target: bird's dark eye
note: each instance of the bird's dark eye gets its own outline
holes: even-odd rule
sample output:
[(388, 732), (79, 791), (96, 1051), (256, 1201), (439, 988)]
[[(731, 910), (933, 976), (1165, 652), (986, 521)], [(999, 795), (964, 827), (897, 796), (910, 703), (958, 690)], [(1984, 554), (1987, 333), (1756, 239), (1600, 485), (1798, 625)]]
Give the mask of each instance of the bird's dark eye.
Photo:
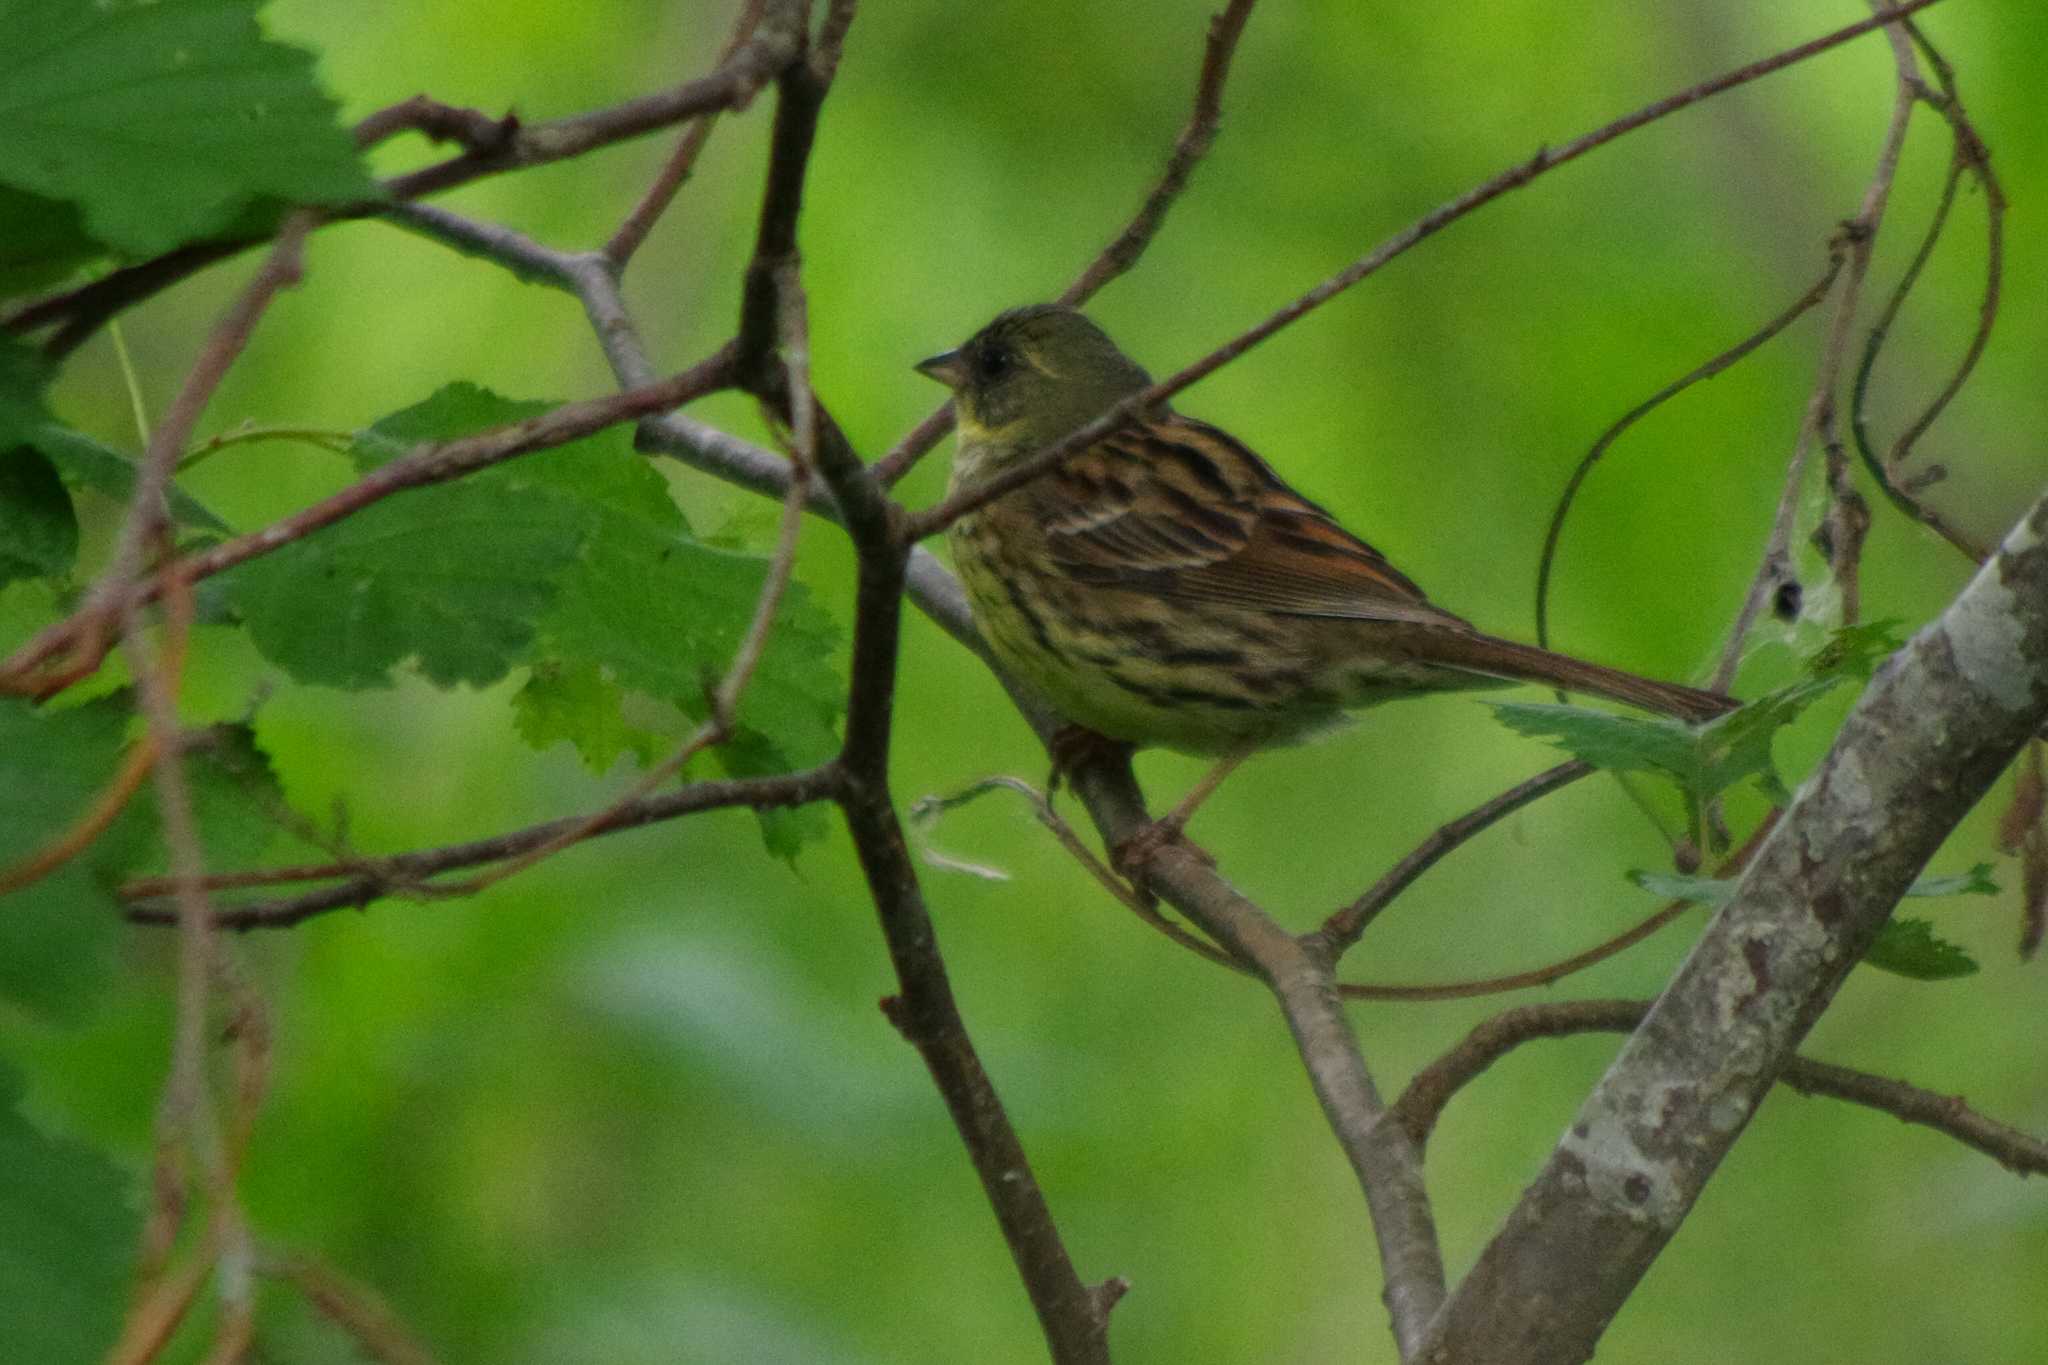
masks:
[(1008, 374), (1015, 366), (1015, 355), (1005, 346), (996, 344), (983, 347), (977, 358), (976, 368), (982, 380), (997, 380)]

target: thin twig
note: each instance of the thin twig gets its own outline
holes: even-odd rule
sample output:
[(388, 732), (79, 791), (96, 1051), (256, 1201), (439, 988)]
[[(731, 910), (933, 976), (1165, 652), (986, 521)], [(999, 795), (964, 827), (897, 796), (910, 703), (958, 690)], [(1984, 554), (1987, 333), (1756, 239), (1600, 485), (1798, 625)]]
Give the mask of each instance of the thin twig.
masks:
[(345, 1275), (323, 1260), (303, 1252), (269, 1249), (259, 1257), (257, 1267), (260, 1274), (292, 1284), (319, 1313), (347, 1334), (358, 1347), (381, 1365), (436, 1365), (436, 1359), (374, 1289)]
[[(1836, 249), (1846, 254), (1847, 261), (1830, 321), (1816, 363), (1814, 384), (1794, 440), (1780, 496), (1762, 554), (1707, 687), (1725, 692), (1741, 662), (1748, 636), (1763, 607), (1785, 583), (1796, 581), (1791, 544), (1811, 449), (1831, 417), (1850, 334), (1915, 102), (1917, 84), (1910, 41), (1895, 27), (1886, 28), (1898, 69), (1898, 81), (1891, 114), (1877, 163), (1856, 215), (1843, 224), (1837, 235)], [(1907, 10), (1882, 10), (1875, 18), (1889, 25)]]
[(1574, 760), (1547, 769), (1439, 827), (1386, 872), (1373, 886), (1349, 905), (1331, 915), (1318, 931), (1333, 961), (1354, 945), (1375, 917), (1403, 891), (1451, 851), (1507, 815), (1593, 771), (1590, 765)]
[[(910, 547), (895, 508), (834, 424), (817, 410), (814, 454), (817, 471), (830, 488), (857, 555), (855, 618), (845, 732), (836, 794), (871, 896), (901, 992), (882, 1007), (927, 1066), (983, 1187), (1055, 1361), (1107, 1362), (1108, 1311), (1124, 1288), (1119, 1280), (1092, 1287), (1081, 1282), (1022, 1145), (960, 1016), (889, 787), (889, 755), (903, 598)], [(775, 351), (802, 342), (787, 329), (801, 314), (797, 233), (808, 166), (828, 73), (801, 59), (782, 71), (755, 250), (745, 274), (735, 369), (739, 379), (795, 429), (817, 400), (774, 360)]]
[(1893, 22), (1938, 0), (1908, 0), (1893, 11), (1844, 27), (1659, 100), (1570, 141), (1554, 151), (1547, 148), (1439, 207), (1224, 345), (1148, 389), (1126, 399), (1066, 437), (910, 517), (911, 531), (919, 538), (940, 532), (960, 517), (1041, 476), (1125, 423), (1136, 412), (1156, 405), (1208, 375), (1384, 266), (1387, 262), (1490, 201), (1526, 185), (1544, 173), (1676, 111), (1775, 72)]
[[(1904, 28), (1936, 72), (1944, 93), (1938, 97), (1915, 83), (1915, 95), (1949, 122), (1954, 144), (1950, 170), (1921, 244), (1868, 333), (1852, 387), (1850, 431), (1865, 468), (1886, 498), (1906, 516), (1929, 527), (1974, 561), (1982, 563), (1989, 548), (1952, 524), (1918, 494), (1919, 481), (1906, 476), (1905, 465), (1915, 445), (1965, 384), (1987, 345), (1998, 308), (2002, 280), (2004, 193), (1982, 142), (1963, 109), (1950, 65), (1913, 25)], [(1966, 173), (1974, 178), (1985, 195), (1987, 246), (1984, 290), (1975, 329), (1956, 368), (1924, 410), (1905, 427), (1884, 456), (1877, 454), (1868, 432), (1865, 407), (1869, 384), (1888, 332), (1943, 233), (1960, 181)]]
[[(1234, 52), (1255, 0), (1231, 0), (1224, 12), (1211, 17), (1192, 112), (1172, 147), (1163, 173), (1131, 221), (1060, 295), (1060, 302), (1077, 307), (1137, 263), (1213, 142), (1220, 121), (1222, 95)], [(886, 487), (894, 484), (951, 429), (954, 417), (950, 402), (939, 406), (874, 464), (875, 477)]]
[[(684, 184), (716, 125), (719, 111), (714, 110), (701, 114), (687, 124), (676, 145), (652, 184), (599, 251), (614, 271), (623, 271)], [(717, 62), (722, 68), (752, 36), (762, 16), (767, 0), (746, 0), (731, 35)]]
[(1791, 305), (1752, 334), (1657, 391), (1613, 423), (1586, 452), (1567, 480), (1551, 516), (1540, 555), (1536, 581), (1535, 624), (1537, 644), (1549, 648), (1549, 590), (1563, 527), (1582, 484), (1613, 444), (1639, 420), (1692, 385), (1717, 376), (1781, 333), (1825, 298), (1844, 262), (1844, 253), (1834, 250), (1824, 274)]
[[(267, 875), (277, 881), (340, 880), (342, 884), (288, 899), (237, 905), (216, 910), (213, 920), (223, 928), (240, 930), (287, 928), (322, 913), (339, 908), (362, 907), (396, 889), (432, 890), (425, 879), (443, 872), (482, 865), (521, 855), (585, 824), (584, 816), (572, 816), (513, 830), (486, 839), (383, 857), (362, 863), (275, 870)], [(835, 765), (829, 764), (793, 773), (750, 778), (702, 781), (616, 809), (592, 835), (614, 833), (710, 810), (742, 806), (773, 810), (828, 798), (839, 783)], [(119, 888), (131, 921), (149, 924), (171, 924), (175, 916), (151, 899), (167, 889), (162, 879), (138, 879)]]

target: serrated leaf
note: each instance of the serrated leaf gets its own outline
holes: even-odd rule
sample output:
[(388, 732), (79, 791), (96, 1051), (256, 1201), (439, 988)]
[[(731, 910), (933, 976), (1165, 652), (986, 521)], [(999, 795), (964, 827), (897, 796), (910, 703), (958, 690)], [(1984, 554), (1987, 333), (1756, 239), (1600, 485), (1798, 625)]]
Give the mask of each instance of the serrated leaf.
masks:
[(0, 586), (21, 578), (61, 576), (69, 571), (76, 558), (80, 533), (70, 498), (50, 461), (39, 451), (25, 445), (0, 449)]
[(105, 252), (84, 233), (76, 206), (0, 185), (0, 298), (22, 294), (65, 279)]
[[(1732, 900), (1737, 884), (1736, 880), (1632, 868), (1625, 875), (1633, 884), (1664, 899), (1687, 901), (1719, 908)], [(1964, 873), (1920, 877), (1903, 894), (1908, 897), (1928, 898), (1965, 894), (1997, 894), (1999, 888), (1991, 879), (1991, 864), (1981, 862)]]
[[(358, 686), (383, 681), (394, 663), (413, 656), (436, 682), (490, 682), (518, 663), (545, 664), (564, 670), (525, 698), (520, 724), (530, 741), (569, 739), (594, 763), (641, 744), (609, 718), (619, 692), (644, 693), (702, 719), (709, 690), (728, 667), (749, 623), (769, 565), (765, 557), (709, 547), (693, 539), (664, 482), (617, 429), (486, 470), (450, 485), (400, 494), (243, 570), (252, 586), (235, 590), (259, 649), (307, 680)], [(822, 759), (837, 746), (834, 724), (843, 692), (832, 663), (838, 630), (800, 584), (791, 584), (737, 719), (757, 737), (742, 760), (750, 771), (779, 771)], [(362, 433), (353, 452), (360, 467), (370, 470), (418, 445), (531, 418), (548, 405), (511, 401), (469, 384), (454, 384)]]
[(1906, 895), (1918, 897), (1935, 897), (1968, 894), (1981, 895), (1997, 895), (2000, 889), (1992, 879), (1992, 864), (1979, 862), (1963, 873), (1921, 877), (1910, 887)]
[(1631, 869), (1624, 874), (1631, 883), (1661, 899), (1685, 901), (1717, 908), (1726, 904), (1732, 899), (1737, 882), (1732, 879), (1720, 879), (1688, 874), (1642, 869)]
[(51, 200), (78, 204), (89, 236), (120, 252), (142, 257), (226, 230), (259, 201), (338, 205), (377, 196), (348, 135), (336, 124), (334, 103), (314, 83), (312, 54), (266, 38), (256, 22), (257, 0), (0, 0), (0, 30), (9, 36), (0, 53), (0, 182)]
[(608, 772), (622, 754), (632, 752), (643, 767), (657, 760), (665, 743), (661, 737), (627, 722), (623, 709), (623, 689), (605, 677), (597, 665), (586, 660), (575, 663), (548, 661), (535, 665), (527, 682), (513, 698), (515, 729), (530, 746), (543, 750), (563, 741), (571, 744), (585, 764), (595, 773)]
[(1498, 720), (1521, 735), (1545, 740), (1593, 766), (1614, 771), (1664, 772), (1691, 788), (1703, 779), (1704, 761), (1695, 734), (1681, 722), (1662, 717), (1619, 714), (1565, 704), (1489, 702)]
[(1844, 682), (1866, 677), (1877, 660), (1897, 646), (1891, 622), (1880, 622), (1836, 631), (1808, 663), (1807, 676), (1749, 701), (1735, 711), (1694, 727), (1665, 717), (1614, 713), (1563, 704), (1489, 703), (1500, 721), (1525, 736), (1542, 739), (1596, 767), (1614, 771), (1660, 772), (1677, 782), (1690, 801), (1703, 803), (1743, 779), (1754, 777), (1769, 797), (1781, 803), (1790, 796), (1774, 765), (1771, 746), (1777, 732), (1794, 721), (1812, 703)]
[[(829, 814), (821, 803), (774, 809), (754, 809), (766, 851), (793, 866), (803, 846), (823, 839), (830, 830)], [(789, 770), (791, 765), (784, 750), (757, 731), (744, 729), (713, 751), (718, 764), (730, 777), (741, 778), (771, 775)]]
[[(49, 874), (0, 898), (0, 995), (66, 1023), (83, 1017), (108, 973), (122, 924), (113, 888), (128, 876), (166, 870), (153, 782), (146, 781), (102, 834)], [(49, 847), (97, 803), (116, 774), (137, 728), (128, 693), (122, 692), (76, 707), (52, 710), (0, 697), (0, 867), (10, 868)], [(246, 724), (212, 725), (191, 735), (182, 765), (208, 868), (248, 867), (262, 855), (276, 836), (285, 798), (269, 763)]]
[[(121, 925), (103, 888), (139, 864), (150, 850), (149, 820), (133, 803), (87, 849), (46, 876), (0, 899), (0, 995), (61, 1021), (82, 1018), (109, 969)], [(51, 711), (14, 698), (0, 698), (0, 856), (0, 867), (13, 867), (68, 831), (104, 791), (124, 752), (131, 713), (124, 697), (112, 697), (77, 707)]]
[(1928, 921), (1916, 918), (1895, 918), (1887, 922), (1863, 959), (1864, 964), (1917, 980), (1951, 979), (1976, 973), (1980, 966), (1963, 948), (1937, 937)]
[(102, 1154), (81, 1143), (40, 1133), (18, 1110), (21, 1082), (11, 1070), (0, 1066), (0, 1303), (10, 1310), (0, 1314), (0, 1351), (11, 1361), (78, 1361), (99, 1359), (118, 1334), (123, 1305), (129, 1297), (137, 1222), (131, 1203), (131, 1179)]

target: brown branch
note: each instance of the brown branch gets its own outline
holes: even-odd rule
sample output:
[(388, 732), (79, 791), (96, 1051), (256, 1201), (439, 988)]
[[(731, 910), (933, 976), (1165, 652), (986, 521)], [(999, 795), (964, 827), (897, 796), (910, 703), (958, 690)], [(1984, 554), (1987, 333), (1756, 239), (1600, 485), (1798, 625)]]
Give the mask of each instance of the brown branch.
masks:
[(0, 897), (36, 883), (84, 851), (113, 823), (149, 776), (159, 752), (153, 736), (147, 735), (131, 746), (119, 769), (87, 808), (68, 827), (38, 849), (0, 870)]
[(1534, 1365), (1582, 1360), (1686, 1216), (1771, 1084), (1928, 860), (2048, 717), (2048, 499), (2043, 499), (2011, 531), (2000, 550), (1945, 611), (1876, 673), (1821, 762), (1663, 994), (1589, 1097), (1543, 1170), (1452, 1297), (1426, 1346), (1447, 1360), (1514, 1359)]
[[(1211, 17), (1192, 112), (1173, 145), (1161, 176), (1133, 218), (1060, 296), (1061, 303), (1078, 306), (1136, 264), (1161, 226), (1169, 209), (1186, 187), (1195, 168), (1212, 145), (1221, 116), (1221, 98), (1232, 58), (1255, 0), (1231, 0), (1224, 12)], [(901, 479), (954, 425), (949, 402), (933, 411), (874, 465), (875, 476), (886, 488)]]
[(1657, 391), (1613, 423), (1592, 445), (1569, 476), (1551, 516), (1540, 555), (1536, 582), (1535, 627), (1538, 645), (1550, 647), (1548, 622), (1549, 590), (1563, 526), (1583, 483), (1614, 443), (1639, 420), (1692, 385), (1717, 376), (1775, 337), (1823, 300), (1843, 266), (1845, 257), (1840, 249), (1830, 252), (1830, 262), (1823, 275), (1791, 305), (1752, 334)]
[[(1528, 1005), (1504, 1011), (1475, 1027), (1462, 1041), (1416, 1075), (1391, 1110), (1419, 1146), (1425, 1144), (1451, 1097), (1523, 1042), (1595, 1032), (1634, 1032), (1650, 1008), (1648, 1001), (1592, 1000)], [(1890, 1113), (1904, 1122), (1927, 1126), (1985, 1154), (2018, 1174), (2048, 1173), (2048, 1142), (1974, 1112), (1960, 1097), (1943, 1096), (1899, 1080), (1894, 1080), (1796, 1055), (1787, 1062), (1777, 1081), (1803, 1094), (1837, 1098)]]
[[(362, 861), (269, 871), (260, 875), (269, 883), (337, 879), (341, 884), (287, 899), (237, 905), (216, 910), (214, 920), (220, 927), (238, 930), (288, 928), (318, 914), (341, 908), (362, 908), (375, 899), (397, 892), (433, 893), (425, 879), (443, 872), (492, 863), (524, 854), (584, 825), (587, 817), (579, 815), (540, 823), (484, 839)], [(701, 781), (612, 810), (592, 836), (637, 828), (709, 810), (742, 806), (771, 810), (829, 798), (839, 781), (835, 765), (828, 764), (794, 773), (739, 779)], [(131, 921), (148, 924), (171, 924), (174, 915), (151, 900), (169, 888), (163, 878), (143, 878), (124, 884), (119, 890)], [(251, 884), (252, 874), (227, 874), (224, 878), (202, 880), (201, 885), (237, 886)]]
[[(801, 0), (773, 0), (753, 38), (716, 71), (668, 90), (591, 112), (539, 124), (522, 124), (510, 115), (496, 123), (502, 134), (483, 135), (488, 117), (457, 118), (444, 127), (468, 133), (469, 150), (447, 160), (382, 182), (380, 199), (325, 210), (323, 223), (378, 215), (392, 203), (437, 193), (489, 176), (559, 161), (670, 126), (708, 112), (743, 109), (801, 45), (805, 6)], [(0, 328), (17, 335), (59, 324), (43, 350), (54, 357), (69, 353), (114, 315), (207, 267), (265, 240), (261, 235), (184, 246), (158, 257), (113, 271), (100, 280), (27, 304), (0, 321)]]
[(844, 744), (838, 762), (838, 801), (873, 901), (901, 993), (882, 1002), (888, 1017), (925, 1062), (981, 1182), (1056, 1361), (1106, 1362), (1108, 1313), (1124, 1286), (1117, 1280), (1092, 1288), (1080, 1281), (1012, 1123), (965, 1030), (889, 787), (889, 751), (902, 607), (910, 545), (902, 535), (897, 511), (840, 432), (774, 358), (778, 346), (802, 345), (790, 324), (802, 316), (797, 230), (809, 158), (830, 66), (796, 59), (778, 76), (776, 113), (756, 246), (745, 275), (735, 367), (740, 382), (795, 428), (808, 408), (816, 428), (816, 468), (832, 492), (857, 555), (855, 620)]
[[(653, 183), (603, 246), (600, 253), (615, 271), (622, 271), (665, 212), (688, 177), (717, 122), (717, 109), (697, 116), (687, 126)], [(731, 61), (756, 30), (765, 10), (766, 0), (746, 0), (726, 47), (719, 53), (718, 64), (721, 68)]]
[(436, 1359), (374, 1289), (345, 1275), (325, 1261), (305, 1253), (272, 1249), (257, 1258), (257, 1273), (292, 1284), (319, 1313), (347, 1334), (369, 1358), (383, 1365), (435, 1365)]
[[(647, 387), (562, 405), (534, 418), (450, 441), (429, 443), (383, 465), (353, 485), (267, 527), (176, 560), (177, 571), (187, 582), (203, 579), (302, 538), (397, 492), (456, 479), (492, 464), (576, 440), (617, 423), (672, 408), (727, 385), (732, 351), (726, 348), (688, 370)], [(92, 602), (38, 634), (0, 665), (0, 692), (47, 696), (95, 670), (106, 653), (105, 623), (110, 616), (144, 605), (157, 595), (156, 582), (116, 580), (109, 576), (105, 601)]]
[[(1917, 97), (1947, 120), (1955, 143), (1949, 174), (1921, 244), (1868, 335), (1852, 388), (1850, 430), (1864, 466), (1889, 502), (1911, 519), (1927, 526), (1975, 561), (1981, 563), (1989, 551), (1981, 542), (1952, 525), (1921, 497), (1903, 469), (1915, 445), (1966, 383), (1987, 345), (1998, 309), (2002, 282), (2004, 195), (1984, 144), (1963, 109), (1951, 67), (1913, 25), (1904, 28), (1936, 71), (1943, 93), (1938, 96), (1916, 85)], [(1985, 284), (1976, 327), (1954, 371), (1919, 416), (1910, 421), (1882, 458), (1867, 435), (1865, 404), (1869, 383), (1888, 331), (1944, 231), (1959, 183), (1966, 172), (1975, 179), (1985, 195), (1987, 246)]]
[(1816, 361), (1814, 384), (1794, 440), (1778, 503), (1758, 566), (1736, 615), (1718, 663), (1707, 686), (1714, 691), (1726, 691), (1739, 667), (1750, 631), (1767, 601), (1772, 601), (1786, 585), (1798, 582), (1790, 546), (1811, 449), (1833, 418), (1836, 395), (1849, 338), (1919, 89), (1910, 42), (1894, 21), (1911, 10), (1909, 5), (1887, 10), (1876, 0), (1880, 12), (1873, 19), (1886, 25), (1897, 71), (1893, 108), (1876, 165), (1855, 215), (1838, 230), (1834, 250), (1847, 256), (1834, 309)]
[(1377, 914), (1448, 853), (1507, 815), (1593, 771), (1590, 765), (1576, 760), (1553, 766), (1439, 827), (1384, 874), (1373, 886), (1349, 905), (1327, 917), (1319, 932), (1333, 961), (1356, 943)]
[(1666, 97), (1551, 150), (1547, 148), (1439, 207), (1214, 351), (1140, 393), (1132, 396), (1043, 450), (911, 517), (911, 531), (918, 538), (937, 533), (964, 515), (1041, 476), (1123, 424), (1138, 410), (1156, 405), (1208, 375), (1371, 274), (1402, 253), (1490, 201), (1531, 182), (1539, 176), (1669, 114), (1802, 61), (1937, 2), (1933, 0), (1908, 0), (1885, 14), (1852, 24)]
[[(1380, 1122), (1386, 1112), (1341, 1004), (1332, 963), (1311, 935), (1297, 940), (1217, 874), (1212, 864), (1191, 844), (1179, 840), (1157, 851), (1143, 869), (1148, 886), (1229, 952), (1254, 965), (1279, 1006), (1325, 1116), (1365, 1194), (1383, 1269), (1384, 1295), (1402, 1358), (1407, 1360), (1445, 1295), (1445, 1280), (1430, 1203), (1421, 1175), (1420, 1155), (1397, 1126)], [(1150, 823), (1127, 759), (1098, 758), (1080, 765), (1070, 776), (1107, 845), (1114, 847)]]
[(478, 110), (448, 104), (421, 93), (373, 112), (358, 122), (351, 132), (357, 149), (367, 149), (399, 133), (413, 130), (436, 142), (454, 142), (470, 153), (485, 155), (501, 152), (519, 131), (520, 121), (510, 113), (496, 119)]

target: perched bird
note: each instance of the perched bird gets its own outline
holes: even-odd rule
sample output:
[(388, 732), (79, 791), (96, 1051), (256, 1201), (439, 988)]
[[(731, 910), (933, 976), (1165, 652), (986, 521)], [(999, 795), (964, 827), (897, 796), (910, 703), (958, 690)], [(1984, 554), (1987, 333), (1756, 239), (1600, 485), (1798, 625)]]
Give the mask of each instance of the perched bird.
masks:
[[(1345, 711), (1425, 692), (1526, 682), (1585, 692), (1695, 722), (1719, 715), (1737, 704), (1714, 693), (1654, 680), (1488, 635), (1434, 604), (1379, 552), (1287, 485), (1265, 461), (1230, 434), (1161, 405), (1141, 413), (1050, 472), (962, 517), (948, 529), (953, 558), (981, 630), (1004, 667), (1041, 690), (1069, 719), (1114, 741), (1240, 758), (1257, 749), (1302, 738), (1335, 723)], [(952, 389), (959, 433), (951, 487), (967, 487), (1054, 443), (1151, 384), (1151, 378), (1082, 313), (1062, 305), (1040, 305), (1005, 311), (958, 348), (916, 366)]]

